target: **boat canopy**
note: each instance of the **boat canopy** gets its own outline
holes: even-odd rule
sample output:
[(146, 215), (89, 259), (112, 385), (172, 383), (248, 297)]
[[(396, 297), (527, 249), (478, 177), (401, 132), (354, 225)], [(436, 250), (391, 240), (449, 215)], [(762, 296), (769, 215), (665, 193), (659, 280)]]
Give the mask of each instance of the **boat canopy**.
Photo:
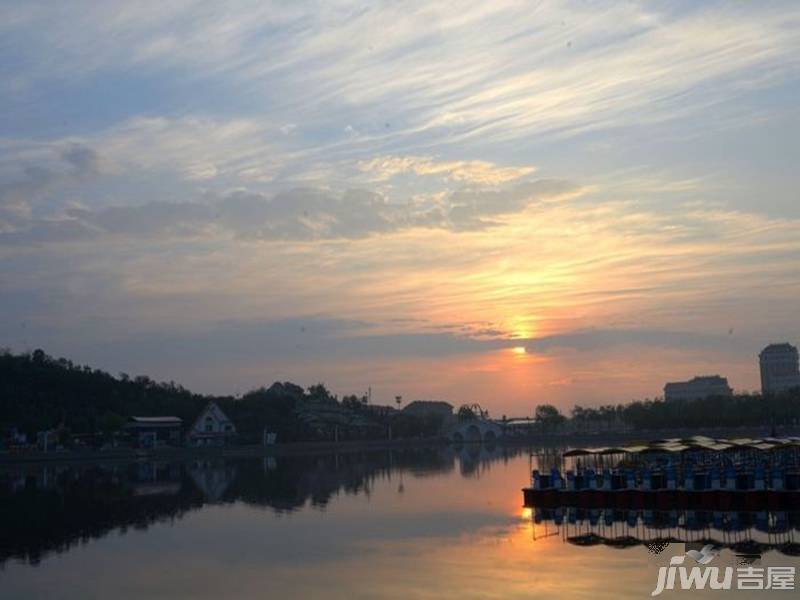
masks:
[(563, 453), (562, 457), (599, 456), (621, 454), (641, 454), (678, 453), (698, 451), (723, 452), (750, 451), (769, 451), (784, 448), (800, 448), (800, 437), (753, 439), (749, 438), (725, 439), (716, 439), (700, 435), (687, 438), (674, 438), (654, 440), (647, 443), (637, 443), (626, 446), (617, 446), (590, 448), (573, 448)]
[(636, 454), (646, 450), (651, 447), (647, 445), (634, 445), (632, 446), (627, 446), (625, 449), (626, 453)]
[(606, 448), (601, 448), (597, 450), (596, 454), (602, 455), (623, 454), (628, 452), (627, 448), (621, 447), (608, 447)]
[(593, 451), (590, 449), (579, 448), (575, 448), (567, 451), (563, 453), (562, 457), (576, 457), (581, 456), (592, 455)]
[(651, 446), (640, 452), (643, 453), (678, 453), (693, 449), (693, 447), (684, 444), (674, 443), (666, 444)]

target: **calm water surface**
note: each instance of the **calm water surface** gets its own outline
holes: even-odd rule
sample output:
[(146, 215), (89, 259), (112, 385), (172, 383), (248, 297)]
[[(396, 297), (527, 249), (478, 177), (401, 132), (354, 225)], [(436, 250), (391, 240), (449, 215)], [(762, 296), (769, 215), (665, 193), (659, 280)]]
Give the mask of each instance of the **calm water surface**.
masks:
[[(686, 515), (589, 514), (564, 511), (561, 515), (523, 508), (521, 489), (530, 480), (528, 450), (471, 447), (359, 452), (335, 455), (134, 464), (0, 468), (0, 598), (610, 598), (649, 598), (660, 566), (667, 565), (671, 556), (684, 553), (684, 545), (637, 541), (686, 535)], [(712, 533), (730, 545), (750, 537), (787, 548), (794, 532), (767, 534), (752, 529), (757, 515), (726, 515), (740, 531), (712, 532), (701, 516), (694, 534)], [(800, 566), (799, 559), (762, 546), (760, 558), (736, 548), (723, 550), (716, 565), (735, 567), (753, 560), (756, 566)], [(772, 591), (665, 592), (660, 598), (689, 596), (791, 598), (796, 592)], [(623, 540), (615, 548), (602, 540)]]

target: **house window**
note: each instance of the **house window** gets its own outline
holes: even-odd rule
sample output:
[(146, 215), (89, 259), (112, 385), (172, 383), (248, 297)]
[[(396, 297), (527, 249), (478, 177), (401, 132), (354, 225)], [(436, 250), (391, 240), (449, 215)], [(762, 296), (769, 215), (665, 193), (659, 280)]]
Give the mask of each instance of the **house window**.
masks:
[(205, 420), (205, 431), (208, 432), (212, 432), (213, 430), (213, 421), (212, 417), (208, 416)]

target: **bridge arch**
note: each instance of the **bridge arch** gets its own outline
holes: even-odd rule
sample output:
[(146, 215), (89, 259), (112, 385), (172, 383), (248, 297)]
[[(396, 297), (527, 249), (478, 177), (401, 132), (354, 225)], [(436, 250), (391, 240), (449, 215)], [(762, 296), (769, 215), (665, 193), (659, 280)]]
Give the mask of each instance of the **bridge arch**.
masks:
[(474, 443), (482, 441), (483, 433), (480, 427), (475, 423), (470, 423), (465, 426), (464, 435), (466, 442)]
[(458, 443), (470, 443), (493, 442), (497, 440), (502, 434), (502, 427), (493, 421), (486, 419), (477, 419), (462, 422), (453, 427), (447, 436), (450, 441)]

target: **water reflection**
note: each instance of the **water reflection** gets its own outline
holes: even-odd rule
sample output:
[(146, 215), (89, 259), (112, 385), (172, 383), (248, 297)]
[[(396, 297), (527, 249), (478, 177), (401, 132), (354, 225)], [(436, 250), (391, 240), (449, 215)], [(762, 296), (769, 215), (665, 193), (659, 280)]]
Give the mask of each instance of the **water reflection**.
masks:
[[(622, 506), (612, 493), (596, 495), (591, 506), (569, 504), (555, 495), (541, 498), (537, 505), (527, 506), (533, 529), (532, 540), (555, 538), (571, 546), (590, 547), (601, 546), (614, 549), (644, 547), (653, 555), (659, 555), (672, 544), (711, 545), (719, 549), (728, 549), (741, 563), (760, 560), (767, 553), (793, 557), (800, 556), (800, 506), (777, 506), (786, 502), (769, 501), (768, 497), (752, 496), (747, 510), (731, 510), (723, 506), (695, 510), (681, 509), (666, 510), (662, 507), (651, 509)], [(532, 459), (534, 467), (546, 473), (552, 468), (564, 470), (563, 447), (537, 448)]]
[(125, 464), (21, 465), (0, 467), (0, 566), (13, 557), (35, 566), (50, 553), (64, 553), (75, 546), (117, 531), (123, 534), (130, 529), (143, 530), (156, 523), (172, 522), (208, 505), (241, 503), (270, 509), (276, 513), (290, 513), (305, 508), (324, 510), (331, 500), (340, 494), (370, 496), (377, 481), (397, 480), (397, 494), (405, 493), (405, 481), (456, 472), (465, 478), (478, 478), (496, 461), (507, 461), (528, 452), (521, 448), (513, 449), (490, 446), (465, 446), (353, 452), (323, 455), (246, 458), (213, 457), (181, 462), (145, 461)]
[[(160, 462), (0, 467), (0, 595), (4, 598), (56, 597), (173, 598), (369, 598), (583, 598), (591, 600), (650, 597), (659, 569), (685, 550), (676, 540), (713, 539), (728, 546), (714, 564), (759, 559), (764, 566), (800, 566), (789, 545), (797, 534), (797, 516), (789, 511), (773, 513), (658, 512), (523, 506), (522, 487), (529, 482), (531, 462), (527, 449), (466, 446), (458, 448), (421, 448), (319, 455), (240, 458), (206, 458), (180, 463)], [(736, 545), (751, 538), (760, 546)]]
[(536, 508), (531, 511), (535, 531), (541, 537), (555, 535), (567, 543), (579, 546), (603, 545), (615, 548), (626, 548), (645, 545), (652, 554), (658, 554), (671, 543), (710, 544), (718, 548), (728, 548), (741, 558), (757, 558), (772, 550), (788, 556), (800, 556), (799, 534), (800, 526), (800, 512), (763, 510), (758, 512), (674, 510), (670, 511), (564, 508)]
[(0, 543), (0, 563), (12, 558), (19, 558), (36, 565), (47, 553), (67, 551), (76, 544), (107, 535), (113, 529), (125, 533), (129, 528), (144, 529), (156, 522), (170, 521), (181, 517), (188, 511), (202, 507), (204, 500), (203, 494), (187, 479), (185, 470), (178, 464), (139, 463), (126, 465), (80, 466), (28, 466), (7, 470), (0, 475), (0, 530), (4, 531)]

